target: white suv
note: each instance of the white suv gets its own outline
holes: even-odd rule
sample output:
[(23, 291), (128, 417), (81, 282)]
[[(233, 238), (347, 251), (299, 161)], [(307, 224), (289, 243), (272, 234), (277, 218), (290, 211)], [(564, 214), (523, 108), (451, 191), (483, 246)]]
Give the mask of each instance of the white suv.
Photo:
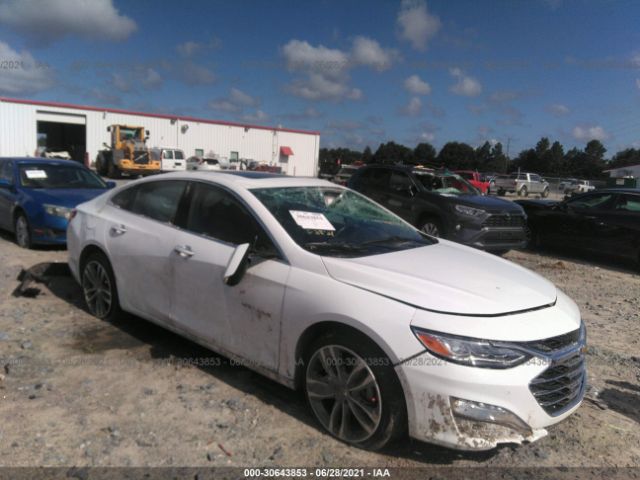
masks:
[(501, 443), (533, 441), (545, 436), (547, 427), (564, 419), (577, 409), (585, 392), (586, 378), (583, 350), (586, 336), (577, 305), (550, 282), (531, 271), (496, 256), (427, 235), (364, 196), (324, 180), (253, 172), (184, 172), (137, 180), (79, 206), (68, 227), (69, 266), (83, 290), (88, 309), (99, 318), (113, 319), (124, 310), (161, 325), (221, 353), (289, 387), (303, 390), (318, 423), (332, 435), (358, 447), (378, 449), (408, 432), (413, 438), (460, 449), (487, 450)]

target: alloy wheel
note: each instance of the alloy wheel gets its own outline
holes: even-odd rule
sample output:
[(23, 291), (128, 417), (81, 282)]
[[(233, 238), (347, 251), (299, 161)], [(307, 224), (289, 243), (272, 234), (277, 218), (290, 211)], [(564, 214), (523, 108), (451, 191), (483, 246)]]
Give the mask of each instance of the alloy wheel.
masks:
[(113, 295), (111, 282), (108, 273), (102, 264), (98, 261), (92, 260), (85, 267), (83, 272), (82, 283), (83, 291), (86, 303), (92, 314), (99, 318), (106, 318), (111, 309)]
[(310, 359), (306, 373), (306, 392), (310, 405), (319, 421), (328, 431), (341, 440), (352, 443), (363, 442), (372, 436), (379, 427), (382, 416), (382, 403), (379, 386), (373, 373), (363, 358), (351, 350), (339, 345), (327, 345), (317, 350)]
[(422, 230), (422, 231), (428, 235), (435, 237), (439, 237), (439, 229), (437, 225), (432, 222), (428, 222), (423, 225)]
[(16, 241), (20, 247), (28, 248), (30, 244), (30, 234), (27, 219), (21, 214), (16, 221), (15, 229)]

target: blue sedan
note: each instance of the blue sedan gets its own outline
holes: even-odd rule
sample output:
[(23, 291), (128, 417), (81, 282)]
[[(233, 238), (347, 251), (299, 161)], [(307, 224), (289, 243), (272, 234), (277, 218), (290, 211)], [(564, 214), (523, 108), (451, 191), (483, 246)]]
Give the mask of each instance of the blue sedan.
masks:
[(29, 248), (35, 244), (65, 244), (67, 224), (74, 208), (79, 204), (90, 200), (115, 186), (115, 182), (105, 182), (97, 175), (83, 165), (71, 161), (36, 158), (0, 158), (0, 228), (15, 233), (17, 244), (24, 248)]

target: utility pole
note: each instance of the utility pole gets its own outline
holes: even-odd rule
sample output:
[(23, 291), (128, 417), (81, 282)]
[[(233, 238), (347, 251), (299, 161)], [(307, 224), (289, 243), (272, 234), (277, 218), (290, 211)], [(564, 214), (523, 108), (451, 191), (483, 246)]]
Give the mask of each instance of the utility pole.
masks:
[(507, 173), (508, 167), (508, 163), (510, 159), (509, 155), (510, 147), (511, 137), (508, 137), (507, 140), (507, 145), (505, 161), (505, 173)]

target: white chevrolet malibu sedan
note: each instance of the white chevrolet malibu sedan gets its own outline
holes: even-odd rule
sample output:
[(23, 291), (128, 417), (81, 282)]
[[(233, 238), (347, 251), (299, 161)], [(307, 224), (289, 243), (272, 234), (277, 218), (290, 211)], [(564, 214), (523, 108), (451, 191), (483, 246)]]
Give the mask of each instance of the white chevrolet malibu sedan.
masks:
[(520, 443), (541, 438), (549, 427), (573, 413), (582, 401), (586, 382), (584, 351), (586, 335), (577, 305), (546, 279), (499, 257), (423, 234), (387, 210), (358, 193), (323, 180), (244, 172), (183, 172), (148, 178), (128, 184), (79, 206), (68, 228), (69, 263), (75, 279), (81, 284), (89, 311), (101, 319), (113, 319), (124, 310), (160, 325), (235, 360), (287, 386), (303, 390), (318, 423), (336, 438), (363, 448), (378, 449), (408, 433), (412, 438), (460, 449), (484, 450), (505, 442)]

